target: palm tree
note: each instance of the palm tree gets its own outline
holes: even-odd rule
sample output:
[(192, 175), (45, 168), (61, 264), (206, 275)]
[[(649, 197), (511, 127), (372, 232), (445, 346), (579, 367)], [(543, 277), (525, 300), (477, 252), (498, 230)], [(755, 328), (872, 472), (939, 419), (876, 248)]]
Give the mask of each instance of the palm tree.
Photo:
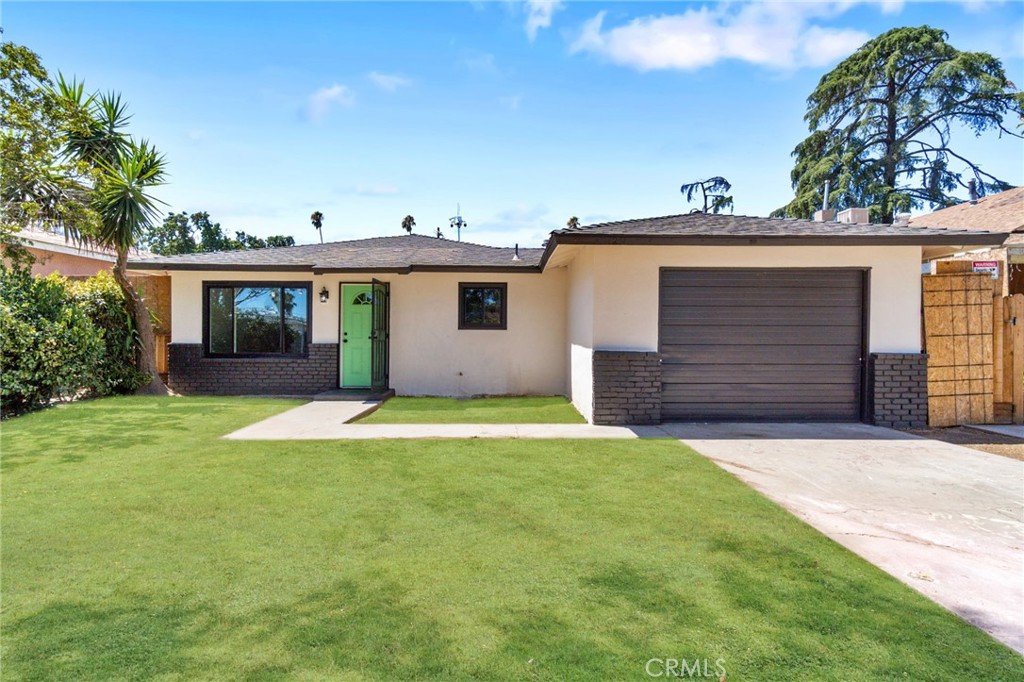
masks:
[(318, 230), (321, 244), (323, 243), (322, 228), (322, 224), (324, 216), (322, 212), (318, 211), (314, 211), (310, 216), (311, 222), (314, 228)]
[(577, 216), (571, 216), (568, 220), (566, 224), (568, 229), (578, 229), (580, 224)]
[(717, 214), (728, 208), (732, 213), (733, 205), (733, 196), (724, 194), (731, 189), (731, 183), (723, 177), (715, 176), (704, 180), (700, 180), (682, 185), (680, 191), (685, 197), (687, 202), (692, 202), (699, 189), (703, 202), (703, 209), (693, 209), (690, 213), (709, 213)]
[(401, 225), (404, 230), (410, 235), (416, 224), (413, 215), (408, 215), (403, 218)]
[(159, 201), (146, 192), (153, 187), (163, 184), (166, 174), (166, 161), (148, 141), (136, 142), (122, 130), (129, 118), (119, 94), (85, 95), (83, 86), (73, 81), (69, 83), (60, 77), (56, 91), (65, 104), (81, 112), (84, 123), (66, 131), (66, 154), (86, 165), (91, 173), (91, 206), (98, 219), (96, 231), (81, 231), (77, 225), (66, 225), (66, 232), (70, 238), (115, 250), (116, 258), (112, 273), (123, 293), (138, 336), (136, 359), (138, 369), (150, 377), (150, 382), (139, 391), (146, 394), (168, 394), (158, 374), (155, 359), (155, 339), (149, 310), (126, 274), (128, 252), (136, 246), (146, 228), (159, 216), (156, 205)]

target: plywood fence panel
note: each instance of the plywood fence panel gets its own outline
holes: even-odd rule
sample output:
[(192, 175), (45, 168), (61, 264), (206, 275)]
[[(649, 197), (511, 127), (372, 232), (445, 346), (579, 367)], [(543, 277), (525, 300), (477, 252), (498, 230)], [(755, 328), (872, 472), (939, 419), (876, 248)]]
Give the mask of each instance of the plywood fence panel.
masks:
[(956, 272), (925, 276), (923, 280), (923, 302), (926, 351), (929, 357), (928, 367), (929, 421), (930, 426), (949, 426), (968, 423), (990, 423), (993, 419), (993, 375), (994, 367), (992, 279), (986, 274)]
[(160, 374), (168, 374), (168, 352), (169, 336), (162, 334), (156, 334), (154, 340), (154, 348), (157, 372)]
[(997, 293), (993, 296), (992, 314), (993, 318), (993, 385), (994, 403), (1007, 403), (1012, 401), (1012, 395), (1008, 395), (1008, 390), (1012, 386), (1004, 380), (1004, 359), (1003, 355), (1004, 343), (1004, 335), (1003, 331), (1004, 321), (1004, 302), (1002, 296)]
[(155, 316), (154, 332), (158, 334), (171, 334), (171, 296), (170, 277), (164, 276), (138, 275), (130, 275), (129, 278)]
[(1003, 327), (1004, 351), (1004, 382), (1009, 384), (1009, 393), (1013, 407), (1013, 422), (1019, 424), (1024, 423), (1024, 294), (1018, 294), (1004, 298), (1004, 323)]

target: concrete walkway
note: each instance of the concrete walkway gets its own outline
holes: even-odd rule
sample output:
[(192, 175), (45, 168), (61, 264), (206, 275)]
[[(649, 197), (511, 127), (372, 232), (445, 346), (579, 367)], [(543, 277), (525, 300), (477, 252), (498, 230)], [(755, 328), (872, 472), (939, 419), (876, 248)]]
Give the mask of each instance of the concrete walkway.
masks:
[(1019, 652), (1024, 653), (1024, 462), (876, 427), (856, 424), (824, 425), (750, 424), (710, 425), (671, 424), (662, 427), (821, 532)]
[(328, 402), (308, 403), (235, 431), (224, 438), (236, 440), (323, 440), (346, 439), (408, 439), (431, 438), (465, 439), (478, 438), (553, 438), (562, 439), (666, 437), (658, 427), (626, 427), (596, 426), (588, 424), (357, 424), (349, 423), (378, 408), (380, 401), (350, 402)]
[(1024, 440), (1024, 425), (968, 425), (968, 428), (984, 431), (1001, 435), (1013, 437)]
[(250, 425), (225, 436), (224, 438), (242, 440), (268, 440), (328, 438), (332, 436), (319, 436), (326, 429), (332, 429), (346, 424), (378, 408), (382, 401), (338, 401), (310, 402)]

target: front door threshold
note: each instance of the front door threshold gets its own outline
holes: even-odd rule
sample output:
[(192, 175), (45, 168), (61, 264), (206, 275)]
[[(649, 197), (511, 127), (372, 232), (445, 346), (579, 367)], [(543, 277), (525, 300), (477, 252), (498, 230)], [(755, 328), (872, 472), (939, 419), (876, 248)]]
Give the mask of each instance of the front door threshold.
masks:
[(376, 390), (368, 388), (340, 388), (322, 392), (313, 396), (313, 401), (365, 401), (370, 400), (383, 401), (395, 396), (395, 389), (382, 389)]

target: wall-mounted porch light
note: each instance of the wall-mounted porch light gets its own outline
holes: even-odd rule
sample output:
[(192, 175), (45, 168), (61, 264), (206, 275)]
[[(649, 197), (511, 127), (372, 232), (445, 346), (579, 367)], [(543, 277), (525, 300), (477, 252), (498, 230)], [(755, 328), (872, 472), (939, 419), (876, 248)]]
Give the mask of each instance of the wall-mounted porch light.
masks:
[(321, 303), (327, 303), (329, 299), (329, 292), (325, 285), (319, 293), (319, 298)]

